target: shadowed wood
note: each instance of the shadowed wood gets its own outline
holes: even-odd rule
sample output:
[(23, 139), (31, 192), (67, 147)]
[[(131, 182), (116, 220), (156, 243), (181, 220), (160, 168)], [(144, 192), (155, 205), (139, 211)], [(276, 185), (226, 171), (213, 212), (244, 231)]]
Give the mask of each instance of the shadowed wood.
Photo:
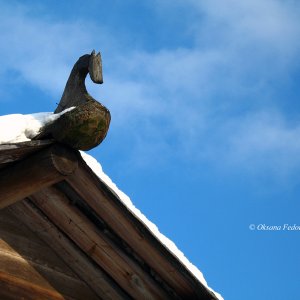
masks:
[[(76, 275), (80, 278), (98, 295), (99, 299), (128, 299), (132, 297), (136, 299), (176, 299), (177, 295), (181, 299), (217, 300), (216, 296), (205, 287), (151, 232), (122, 202), (114, 192), (96, 176), (75, 151), (78, 162), (78, 168), (69, 175), (70, 170), (64, 166), (64, 162), (58, 160), (56, 164), (50, 159), (53, 169), (62, 176), (60, 180), (41, 187), (38, 191), (34, 189), (33, 203), (31, 199), (12, 204), (8, 209), (32, 230), (34, 234), (42, 239), (65, 261)], [(16, 174), (8, 171), (20, 163), (36, 157), (33, 162), (37, 165), (45, 166), (39, 158), (41, 152), (0, 170), (0, 174), (5, 170), (8, 177), (15, 178)], [(1, 295), (10, 294), (9, 290), (18, 291), (18, 285), (14, 287), (7, 281), (0, 294), (0, 299), (7, 299)], [(27, 171), (18, 171), (27, 181), (33, 165), (28, 163), (23, 165)], [(30, 247), (23, 253), (24, 257), (30, 256), (34, 248)], [(27, 244), (24, 235), (15, 246)], [(16, 229), (12, 223), (9, 230), (12, 234)], [(18, 157), (22, 157), (21, 147), (18, 151)], [(4, 177), (0, 176), (0, 188), (4, 186), (1, 181)], [(5, 240), (8, 236), (0, 230)], [(13, 184), (11, 188), (18, 192), (17, 188)], [(9, 249), (2, 243), (4, 251)], [(49, 299), (37, 297), (34, 299)], [(155, 285), (160, 286), (157, 291)], [(42, 269), (36, 268), (42, 273)]]
[(99, 299), (108, 300), (121, 300), (132, 299), (126, 295), (114, 281), (101, 269), (97, 265), (90, 261), (86, 255), (61, 231), (29, 200), (24, 200), (9, 207), (10, 212), (32, 230), (40, 238), (49, 245), (74, 272), (98, 295)]
[(5, 168), (0, 171), (0, 209), (1, 209), (15, 202), (20, 200), (45, 187), (58, 182), (74, 172), (78, 165), (77, 159), (78, 153), (66, 147), (57, 144), (41, 151), (37, 154), (29, 157)]
[(211, 300), (218, 298), (196, 279), (169, 250), (158, 241), (142, 222), (135, 217), (122, 202), (115, 193), (92, 172), (90, 172), (88, 167), (83, 160), (79, 160), (79, 167), (73, 175), (68, 177), (66, 180), (72, 187), (103, 220), (136, 251), (139, 256), (166, 282), (168, 286), (172, 287), (181, 299), (207, 299)]
[(7, 299), (2, 295), (9, 292), (11, 298), (18, 300), (21, 299), (32, 299), (27, 295), (32, 293), (34, 299), (91, 299), (95, 300), (99, 298), (94, 293), (69, 267), (56, 253), (35, 234), (17, 218), (10, 212), (9, 208), (0, 211), (0, 287), (2, 283), (2, 288), (0, 292), (0, 299)]
[(32, 300), (40, 299), (47, 300), (71, 300), (74, 298), (65, 297), (57, 292), (42, 288), (41, 286), (33, 284), (23, 279), (15, 278), (17, 277), (12, 276), (5, 272), (0, 272), (0, 299), (7, 300), (17, 300), (21, 299)]
[(34, 141), (31, 141), (18, 143), (8, 144), (1, 144), (0, 147), (0, 169), (19, 160), (23, 159), (27, 156), (45, 148), (52, 144), (53, 144), (54, 140), (38, 140)]
[(75, 206), (71, 205), (70, 201), (64, 194), (52, 187), (41, 190), (30, 197), (34, 204), (40, 208), (48, 217), (53, 222), (67, 235), (89, 256), (118, 282), (121, 287), (131, 295), (134, 299), (175, 299), (166, 293), (157, 282), (154, 281), (148, 273), (141, 269), (139, 265), (134, 262), (123, 250), (118, 248), (111, 240), (88, 220)]

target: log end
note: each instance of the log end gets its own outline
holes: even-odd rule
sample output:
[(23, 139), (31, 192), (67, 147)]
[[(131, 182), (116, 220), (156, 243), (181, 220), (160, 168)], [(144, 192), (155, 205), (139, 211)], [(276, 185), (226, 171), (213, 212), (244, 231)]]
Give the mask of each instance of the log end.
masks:
[(66, 176), (70, 175), (74, 173), (78, 166), (78, 153), (72, 149), (69, 149), (63, 146), (58, 145), (56, 144), (50, 148), (50, 155), (52, 163), (55, 169), (62, 175)]

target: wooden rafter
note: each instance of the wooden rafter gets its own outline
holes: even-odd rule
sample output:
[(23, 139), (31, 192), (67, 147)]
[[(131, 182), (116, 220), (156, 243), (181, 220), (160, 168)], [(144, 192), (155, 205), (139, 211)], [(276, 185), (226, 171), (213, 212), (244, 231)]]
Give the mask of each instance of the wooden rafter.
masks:
[[(38, 236), (42, 239), (65, 261), (83, 282), (89, 286), (99, 299), (192, 299), (213, 300), (217, 297), (197, 280), (182, 264), (122, 202), (112, 189), (100, 180), (86, 164), (77, 152), (57, 144), (33, 153), (32, 148), (26, 157), (18, 155), (15, 162), (5, 162), (6, 167), (0, 170), (0, 191), (8, 197), (0, 198), (3, 207), (10, 204), (9, 210)], [(27, 179), (28, 169), (33, 169), (33, 174)], [(45, 181), (43, 171), (49, 174)], [(18, 186), (22, 191), (13, 192)], [(24, 181), (21, 183), (14, 183), (14, 181)], [(30, 183), (30, 188), (25, 187)], [(3, 181), (3, 173), (6, 177)]]

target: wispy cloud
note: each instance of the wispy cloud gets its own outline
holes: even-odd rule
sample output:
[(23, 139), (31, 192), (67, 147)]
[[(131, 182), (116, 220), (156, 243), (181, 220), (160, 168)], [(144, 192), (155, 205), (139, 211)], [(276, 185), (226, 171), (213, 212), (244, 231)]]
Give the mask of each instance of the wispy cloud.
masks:
[[(276, 173), (288, 172), (299, 167), (297, 137), (299, 133), (299, 124), (289, 124), (289, 113), (280, 111), (280, 104), (290, 100), (276, 94), (277, 86), (285, 89), (292, 73), (299, 69), (300, 43), (298, 38), (300, 34), (300, 5), (293, 1), (235, 1), (212, 1), (208, 2), (190, 1), (191, 7), (198, 11), (199, 21), (196, 17), (190, 24), (186, 24), (194, 33), (195, 47), (170, 50), (162, 50), (155, 53), (139, 53), (130, 59), (131, 68), (145, 77), (134, 80), (138, 84), (147, 80), (158, 93), (155, 99), (160, 99), (160, 106), (163, 107), (162, 115), (171, 125), (167, 134), (176, 139), (178, 152), (190, 157), (234, 164), (236, 168), (247, 168), (251, 165), (255, 169), (268, 168)], [(163, 9), (171, 8), (164, 3)]]
[(106, 41), (105, 46), (111, 41), (106, 35), (105, 29), (101, 33), (101, 29), (90, 25), (88, 21), (82, 22), (80, 19), (75, 22), (67, 22), (64, 20), (54, 20), (45, 14), (38, 15), (33, 13), (34, 9), (27, 6), (14, 3), (15, 4), (1, 4), (0, 33), (1, 76), (13, 72), (18, 74), (22, 79), (33, 85), (37, 86), (43, 90), (51, 93), (56, 96), (61, 93), (70, 70), (70, 67), (78, 57), (79, 54), (89, 52), (95, 44), (100, 45), (102, 37)]
[[(90, 92), (110, 107), (114, 118), (112, 125), (113, 134), (122, 142), (124, 138), (124, 127), (127, 131), (126, 138), (131, 147), (132, 159), (146, 162), (153, 157), (176, 157), (182, 159), (205, 160), (248, 170), (250, 164), (260, 168), (273, 169), (275, 161), (279, 172), (300, 168), (298, 156), (299, 145), (297, 141), (300, 123), (288, 124), (289, 114), (280, 110), (280, 103), (287, 100), (276, 95), (276, 88), (281, 85), (284, 90), (294, 71), (299, 70), (300, 37), (300, 5), (295, 1), (264, 0), (240, 1), (235, 0), (219, 1), (199, 1), (189, 0), (184, 2), (184, 11), (191, 11), (191, 18), (185, 20), (183, 31), (173, 34), (187, 34), (192, 41), (189, 45), (171, 49), (162, 48), (152, 52), (142, 49), (132, 49), (128, 46), (122, 52), (118, 46), (118, 37), (107, 28), (98, 26), (94, 22), (61, 22), (45, 18), (30, 17), (30, 12), (21, 7), (12, 13), (12, 7), (5, 7), (10, 13), (3, 14), (0, 21), (2, 73), (11, 70), (18, 72), (26, 81), (59, 97), (71, 66), (80, 54), (90, 51), (95, 44), (104, 47), (104, 85), (100, 88), (89, 84)], [(182, 7), (183, 1), (166, 1), (156, 3), (163, 12), (170, 12)]]
[(292, 126), (283, 118), (282, 114), (274, 112), (260, 112), (244, 118), (238, 123), (239, 127), (236, 127), (235, 134), (230, 136), (229, 142), (230, 148), (228, 160), (237, 164), (241, 164), (247, 167), (250, 171), (255, 173), (258, 167), (260, 172), (266, 168), (283, 178), (298, 171), (300, 166), (300, 123)]

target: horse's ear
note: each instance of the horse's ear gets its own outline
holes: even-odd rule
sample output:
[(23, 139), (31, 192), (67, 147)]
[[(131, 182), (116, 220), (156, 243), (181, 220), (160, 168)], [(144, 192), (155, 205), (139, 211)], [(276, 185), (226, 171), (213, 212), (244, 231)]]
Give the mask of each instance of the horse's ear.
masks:
[(95, 54), (95, 50), (93, 50), (89, 61), (89, 73), (91, 78), (94, 83), (102, 84), (103, 82), (102, 65), (102, 61), (100, 51), (96, 56)]

